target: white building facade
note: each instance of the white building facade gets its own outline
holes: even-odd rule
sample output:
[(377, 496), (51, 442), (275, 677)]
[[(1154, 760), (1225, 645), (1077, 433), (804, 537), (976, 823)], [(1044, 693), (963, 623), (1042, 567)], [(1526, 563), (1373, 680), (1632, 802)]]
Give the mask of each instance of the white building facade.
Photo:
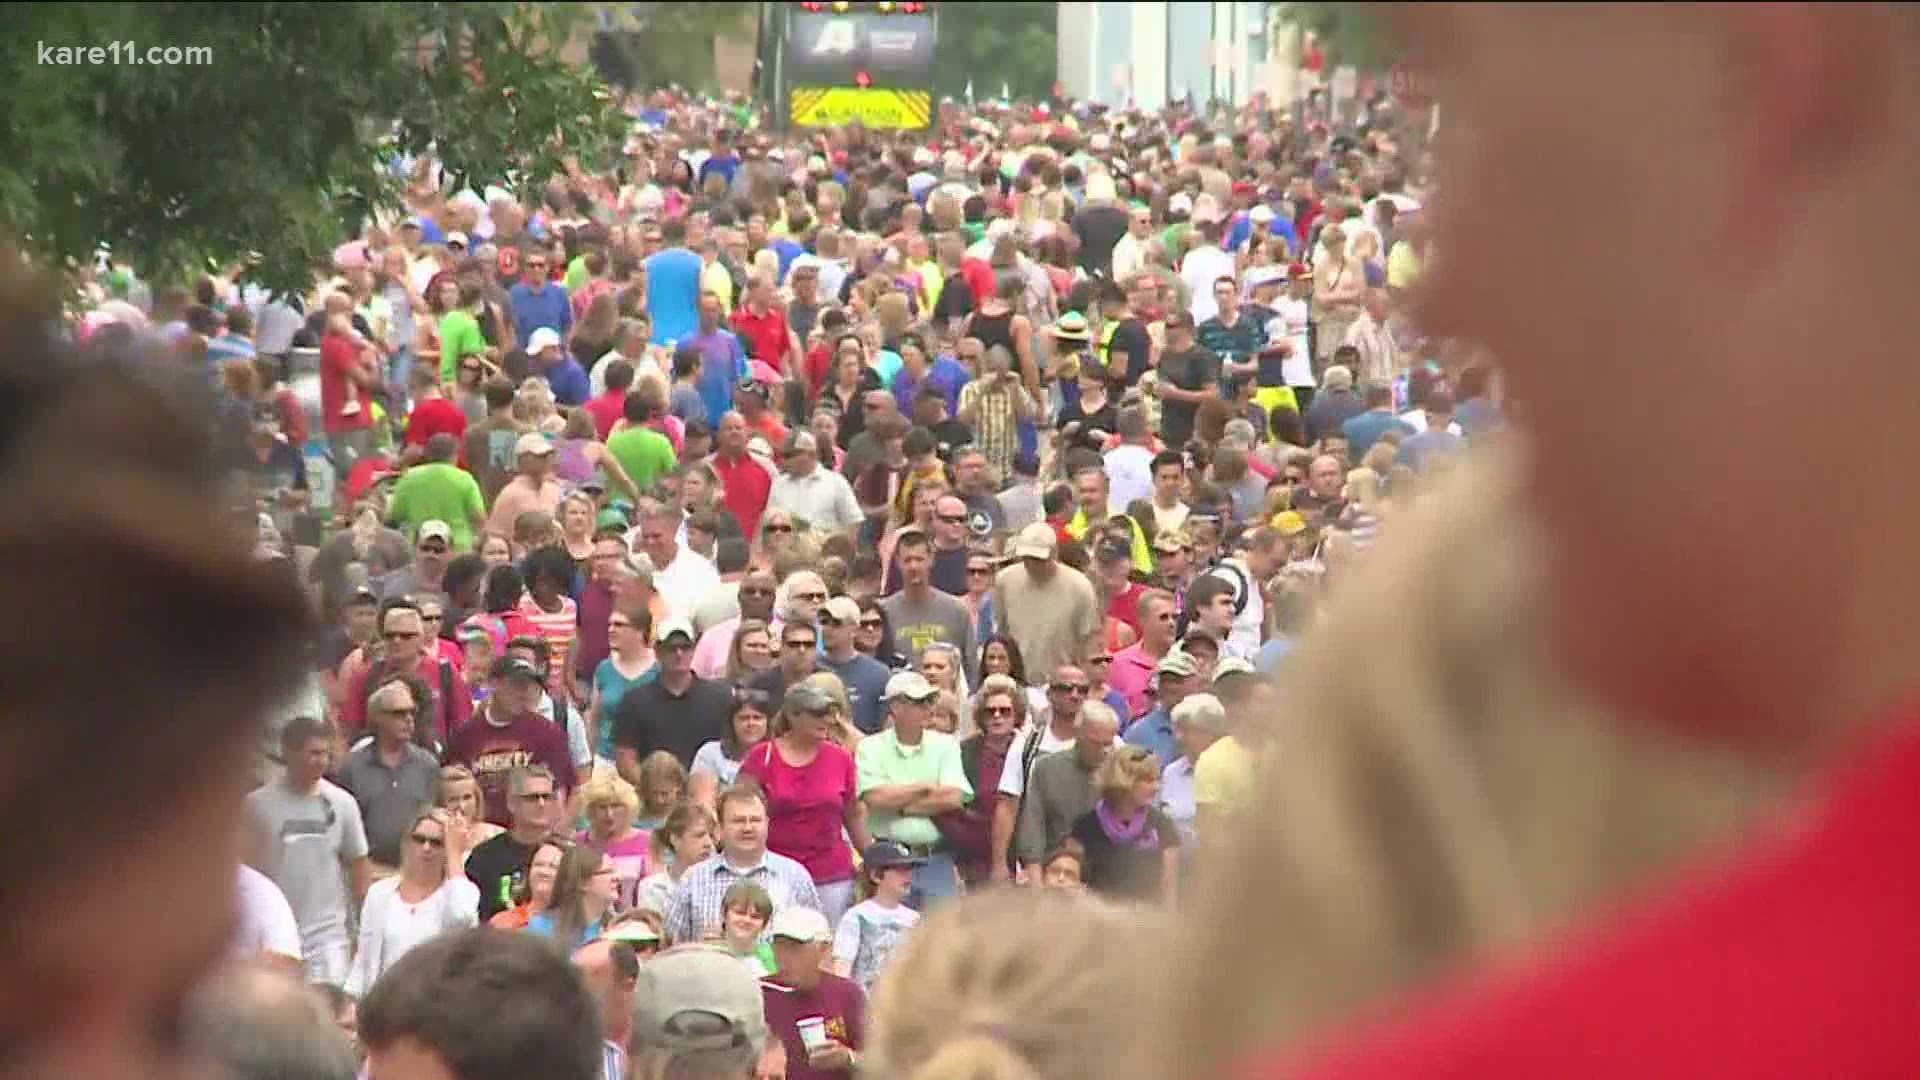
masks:
[(1263, 91), (1272, 102), (1290, 102), (1294, 94), (1295, 33), (1278, 18), (1281, 3), (1264, 0), (1200, 0), (1196, 2), (1083, 0), (1058, 3), (1058, 77), (1068, 97), (1118, 107), (1132, 105), (1150, 111), (1189, 97), (1199, 106), (1216, 99), (1242, 105)]

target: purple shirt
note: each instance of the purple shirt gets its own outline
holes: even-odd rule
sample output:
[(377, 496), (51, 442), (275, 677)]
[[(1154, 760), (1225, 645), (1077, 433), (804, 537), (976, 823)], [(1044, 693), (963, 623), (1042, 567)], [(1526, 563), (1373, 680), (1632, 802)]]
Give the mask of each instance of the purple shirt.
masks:
[(951, 357), (943, 355), (935, 358), (924, 377), (916, 379), (903, 366), (894, 378), (893, 389), (901, 414), (912, 416), (914, 401), (924, 385), (938, 388), (945, 397), (947, 416), (955, 416), (960, 391), (971, 378), (965, 367)]
[(522, 713), (504, 728), (488, 723), (484, 714), (478, 713), (450, 736), (445, 760), (468, 766), (475, 775), (489, 809), (488, 820), (503, 827), (509, 826), (507, 788), (508, 774), (517, 766), (541, 764), (552, 771), (561, 798), (575, 786), (576, 776), (565, 732), (555, 723), (534, 713)]
[(581, 592), (577, 602), (578, 631), (576, 641), (578, 652), (575, 670), (580, 681), (590, 682), (600, 663), (611, 654), (608, 623), (614, 608), (613, 593), (604, 586), (590, 581)]

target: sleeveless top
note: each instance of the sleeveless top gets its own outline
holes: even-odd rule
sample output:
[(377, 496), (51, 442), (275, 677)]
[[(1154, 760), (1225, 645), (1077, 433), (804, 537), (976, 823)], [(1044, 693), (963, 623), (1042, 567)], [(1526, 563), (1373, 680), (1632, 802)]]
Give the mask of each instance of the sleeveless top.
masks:
[(981, 341), (985, 350), (997, 345), (1003, 346), (1014, 359), (1014, 371), (1018, 371), (1018, 357), (1011, 329), (1014, 313), (1010, 310), (1002, 315), (988, 316), (977, 313), (971, 317), (967, 330), (970, 335)]
[(565, 485), (577, 485), (593, 479), (596, 469), (586, 455), (585, 445), (592, 440), (584, 439), (565, 439), (559, 441), (553, 473)]

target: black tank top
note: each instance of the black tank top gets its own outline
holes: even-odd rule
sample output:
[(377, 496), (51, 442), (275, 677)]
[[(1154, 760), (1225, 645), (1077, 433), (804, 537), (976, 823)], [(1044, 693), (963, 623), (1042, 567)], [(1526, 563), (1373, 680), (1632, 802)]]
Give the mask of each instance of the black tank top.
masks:
[(1017, 352), (1011, 330), (1012, 320), (1015, 316), (1012, 310), (997, 316), (988, 316), (976, 313), (972, 317), (967, 329), (969, 335), (981, 341), (985, 350), (997, 345), (1003, 346), (1018, 362)]

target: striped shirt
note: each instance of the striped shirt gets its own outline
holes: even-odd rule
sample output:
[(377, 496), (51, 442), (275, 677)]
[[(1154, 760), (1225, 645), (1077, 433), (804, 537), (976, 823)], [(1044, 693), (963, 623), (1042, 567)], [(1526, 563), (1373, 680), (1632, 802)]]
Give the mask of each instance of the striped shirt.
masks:
[(569, 597), (562, 595), (559, 611), (550, 613), (542, 609), (530, 595), (523, 595), (517, 612), (526, 618), (546, 641), (549, 649), (549, 690), (556, 695), (569, 694), (565, 674), (567, 661), (578, 635), (578, 618), (576, 602)]
[(725, 893), (738, 881), (753, 881), (766, 889), (773, 901), (774, 913), (796, 904), (824, 911), (811, 875), (799, 862), (772, 852), (765, 852), (759, 862), (746, 870), (729, 865), (724, 854), (717, 853), (687, 870), (676, 888), (666, 914), (665, 930), (670, 941), (677, 943), (697, 942), (719, 934), (722, 928), (722, 904)]

